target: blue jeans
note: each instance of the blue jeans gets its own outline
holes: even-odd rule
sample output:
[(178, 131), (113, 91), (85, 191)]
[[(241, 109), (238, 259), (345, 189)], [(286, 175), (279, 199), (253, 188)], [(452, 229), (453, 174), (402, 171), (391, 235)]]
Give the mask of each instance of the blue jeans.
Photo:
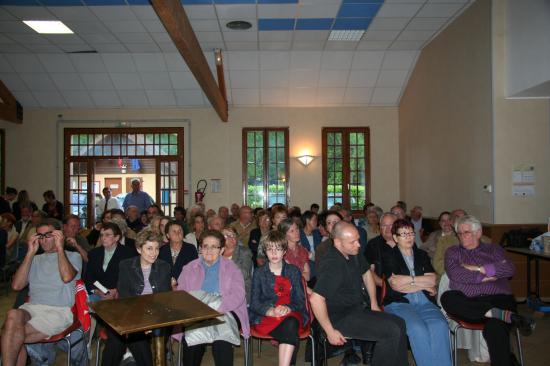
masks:
[(414, 293), (408, 294), (406, 296), (410, 303), (401, 303), (395, 302), (385, 306), (385, 311), (398, 316), (404, 319), (406, 324), (406, 329), (413, 355), (418, 366), (451, 366), (451, 352), (450, 348), (448, 323), (438, 307), (427, 298), (422, 291)]

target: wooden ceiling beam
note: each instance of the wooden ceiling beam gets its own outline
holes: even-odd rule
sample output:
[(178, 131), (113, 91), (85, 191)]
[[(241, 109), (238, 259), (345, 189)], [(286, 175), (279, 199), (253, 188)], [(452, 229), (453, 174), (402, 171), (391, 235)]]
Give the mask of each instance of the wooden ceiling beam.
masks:
[(21, 124), (23, 119), (23, 109), (21, 105), (1, 80), (0, 81), (0, 119), (15, 123)]
[(151, 0), (152, 5), (179, 52), (186, 62), (189, 68), (222, 121), (228, 122), (228, 104), (216, 82), (194, 32), (187, 17), (180, 0)]

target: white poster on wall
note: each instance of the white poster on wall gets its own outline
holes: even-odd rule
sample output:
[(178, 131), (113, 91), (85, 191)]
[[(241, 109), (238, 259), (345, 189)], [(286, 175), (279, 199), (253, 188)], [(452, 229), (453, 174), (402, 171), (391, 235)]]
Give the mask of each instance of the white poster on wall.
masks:
[(514, 168), (512, 172), (512, 195), (522, 197), (535, 196), (535, 183), (536, 179), (534, 166), (527, 166), (523, 165)]

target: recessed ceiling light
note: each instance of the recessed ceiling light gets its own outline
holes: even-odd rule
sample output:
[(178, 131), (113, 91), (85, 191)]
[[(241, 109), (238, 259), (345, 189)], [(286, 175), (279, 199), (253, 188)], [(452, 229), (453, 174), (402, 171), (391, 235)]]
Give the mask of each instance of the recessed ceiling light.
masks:
[(226, 24), (226, 27), (233, 30), (246, 30), (251, 28), (252, 26), (253, 25), (249, 22), (245, 21), (231, 21)]
[(63, 23), (60, 21), (36, 21), (24, 20), (23, 22), (37, 32), (41, 34), (73, 34), (74, 32), (70, 29)]
[(359, 41), (365, 32), (364, 30), (332, 30), (329, 36), (328, 40), (331, 41)]

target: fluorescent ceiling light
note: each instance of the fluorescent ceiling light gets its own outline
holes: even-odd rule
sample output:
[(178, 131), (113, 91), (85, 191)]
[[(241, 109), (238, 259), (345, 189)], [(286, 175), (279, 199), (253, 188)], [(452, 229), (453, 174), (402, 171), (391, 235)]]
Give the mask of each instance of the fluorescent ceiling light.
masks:
[(359, 41), (365, 32), (364, 30), (332, 30), (329, 36), (329, 41)]
[(75, 33), (64, 24), (60, 21), (34, 21), (26, 20), (22, 21), (38, 33), (43, 34), (72, 34)]

